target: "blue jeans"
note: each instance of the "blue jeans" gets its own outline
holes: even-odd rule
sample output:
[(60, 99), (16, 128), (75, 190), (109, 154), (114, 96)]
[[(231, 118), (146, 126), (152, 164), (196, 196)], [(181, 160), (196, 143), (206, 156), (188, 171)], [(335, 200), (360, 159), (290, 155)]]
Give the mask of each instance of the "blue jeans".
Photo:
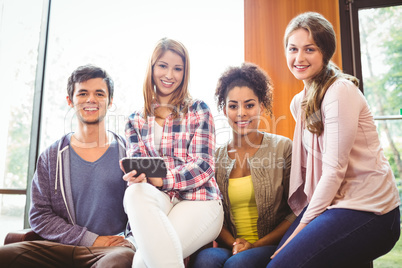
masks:
[[(283, 268), (290, 267), (288, 268), (306, 267), (310, 268), (335, 267), (363, 267), (376, 258), (389, 252), (398, 240), (400, 235), (400, 215), (399, 208), (396, 208), (385, 215), (377, 215), (373, 213), (347, 209), (333, 209), (327, 210), (307, 225), (290, 243), (286, 245), (274, 259), (268, 264), (267, 268), (271, 268), (278, 267)], [(303, 216), (305, 208), (288, 230), (279, 245), (278, 248), (283, 244), (297, 226)]]
[(258, 247), (247, 250), (236, 254), (232, 256), (231, 250), (224, 248), (208, 248), (203, 250), (196, 255), (194, 262), (193, 268), (216, 268), (220, 267), (229, 268), (238, 268), (251, 267), (255, 268), (262, 267), (266, 267), (269, 261), (269, 257), (275, 252), (277, 246), (266, 246), (262, 247)]

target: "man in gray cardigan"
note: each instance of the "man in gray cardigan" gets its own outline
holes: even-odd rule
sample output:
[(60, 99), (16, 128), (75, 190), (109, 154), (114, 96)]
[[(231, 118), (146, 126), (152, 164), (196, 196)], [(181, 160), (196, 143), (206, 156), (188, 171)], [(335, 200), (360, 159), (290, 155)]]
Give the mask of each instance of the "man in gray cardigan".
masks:
[(115, 133), (106, 131), (105, 118), (108, 108), (112, 105), (114, 88), (112, 80), (104, 70), (96, 66), (86, 65), (78, 68), (69, 76), (67, 90), (67, 103), (75, 112), (78, 123), (77, 131), (65, 135), (40, 154), (32, 184), (30, 219), (31, 229), (47, 240), (16, 243), (0, 247), (0, 263), (5, 267), (131, 267), (135, 249), (123, 234), (127, 225), (127, 218), (123, 206), (123, 200), (126, 184), (122, 178), (123, 174), (119, 167), (119, 160), (125, 156), (125, 140)]

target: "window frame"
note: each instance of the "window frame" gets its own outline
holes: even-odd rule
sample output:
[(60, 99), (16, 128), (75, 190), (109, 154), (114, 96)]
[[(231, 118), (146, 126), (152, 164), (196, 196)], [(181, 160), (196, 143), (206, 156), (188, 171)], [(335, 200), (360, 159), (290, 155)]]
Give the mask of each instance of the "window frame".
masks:
[(44, 89), (44, 80), (46, 61), (47, 46), (49, 25), (50, 12), (51, 0), (43, 0), (43, 5), (41, 23), (40, 34), (38, 48), (38, 56), (35, 81), (33, 101), (32, 116), (28, 162), (27, 179), (27, 189), (8, 189), (0, 188), (0, 194), (5, 195), (25, 195), (26, 197), (24, 213), (24, 228), (29, 228), (29, 214), (30, 202), (31, 182), (36, 168), (36, 164), (39, 152), (41, 120), (43, 95)]
[(359, 9), (376, 8), (402, 5), (402, 0), (339, 0), (339, 8), (341, 31), (341, 40), (342, 62), (343, 72), (353, 75), (359, 79), (360, 83), (359, 88), (364, 94), (361, 60), (361, 56), (360, 51), (361, 51), (359, 31), (359, 20), (358, 13)]
[[(37, 61), (34, 85), (32, 90), (34, 90), (33, 97), (32, 117), (29, 141), (30, 141), (28, 152), (28, 165), (27, 170), (26, 187), (21, 187), (21, 189), (0, 189), (0, 194), (16, 196), (14, 195), (25, 195), (26, 198), (24, 212), (24, 228), (29, 228), (29, 212), (31, 204), (31, 187), (32, 179), (35, 173), (37, 161), (43, 147), (42, 140), (44, 137), (43, 131), (46, 126), (46, 122), (43, 122), (44, 113), (46, 113), (46, 103), (47, 103), (45, 90), (47, 85), (46, 72), (50, 70), (50, 62), (47, 64), (47, 58), (51, 56), (51, 51), (48, 52), (49, 45), (52, 46), (52, 34), (50, 24), (51, 15), (55, 15), (56, 2), (52, 2), (52, 0), (42, 0), (41, 5), (42, 9), (42, 13), (39, 36), (38, 51)], [(51, 78), (48, 75), (47, 78)]]
[(31, 182), (36, 169), (36, 165), (39, 154), (40, 137), (43, 96), (44, 94), (44, 86), (46, 63), (47, 50), (49, 26), (51, 6), (51, 0), (44, 0), (43, 5), (42, 19), (38, 51), (38, 57), (35, 84), (34, 101), (33, 99), (32, 123), (29, 154), (27, 178), (27, 182), (26, 201), (24, 217), (24, 228), (29, 228), (29, 217), (31, 186)]
[[(359, 29), (359, 20), (358, 13), (360, 9), (375, 8), (388, 7), (393, 6), (402, 5), (402, 0), (339, 0), (339, 7), (341, 30), (341, 40), (342, 62), (343, 72), (353, 75), (359, 79), (359, 88), (364, 95), (364, 91), (361, 61), (361, 52)], [(402, 120), (402, 115), (378, 116), (374, 115), (374, 120)]]

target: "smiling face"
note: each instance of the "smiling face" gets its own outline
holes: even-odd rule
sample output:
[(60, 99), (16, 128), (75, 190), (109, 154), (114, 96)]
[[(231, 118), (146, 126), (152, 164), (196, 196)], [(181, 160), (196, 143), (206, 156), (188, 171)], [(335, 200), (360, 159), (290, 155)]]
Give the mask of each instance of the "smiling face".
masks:
[(228, 92), (225, 106), (223, 107), (223, 111), (225, 115), (228, 119), (229, 124), (235, 133), (243, 136), (253, 132), (257, 132), (261, 115), (263, 111), (262, 105), (259, 101), (257, 96), (251, 88), (245, 87), (235, 87)]
[(153, 68), (153, 74), (152, 78), (156, 86), (156, 92), (158, 99), (161, 104), (165, 104), (169, 103), (172, 94), (181, 84), (183, 80), (184, 74), (184, 64), (182, 58), (177, 54), (169, 50), (167, 50), (156, 62)]
[(286, 55), (288, 68), (297, 79), (302, 80), (305, 84), (309, 84), (314, 77), (324, 68), (323, 56), (320, 50), (317, 46), (307, 30), (303, 29), (296, 30), (289, 36), (288, 43), (286, 50)]
[(72, 101), (68, 95), (67, 100), (69, 106), (75, 109), (79, 121), (85, 124), (97, 124), (103, 120), (106, 114), (108, 108), (112, 103), (111, 99), (109, 103), (109, 97), (108, 88), (106, 82), (101, 78), (95, 78), (79, 83), (75, 83), (74, 91)]

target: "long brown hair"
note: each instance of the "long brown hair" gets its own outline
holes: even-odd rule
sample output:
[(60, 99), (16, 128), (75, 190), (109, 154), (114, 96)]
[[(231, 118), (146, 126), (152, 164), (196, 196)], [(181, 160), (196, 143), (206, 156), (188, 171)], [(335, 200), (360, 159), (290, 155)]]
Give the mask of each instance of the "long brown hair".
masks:
[(183, 79), (180, 85), (173, 93), (169, 103), (173, 108), (173, 114), (175, 118), (178, 117), (181, 106), (183, 105), (182, 112), (187, 113), (188, 109), (189, 100), (191, 100), (191, 97), (188, 91), (189, 75), (189, 70), (190, 66), (188, 52), (184, 45), (178, 41), (171, 39), (165, 38), (161, 38), (157, 43), (150, 59), (147, 67), (145, 79), (143, 87), (144, 103), (144, 114), (145, 118), (150, 115), (154, 115), (153, 103), (156, 98), (155, 86), (155, 82), (153, 80), (153, 68), (156, 62), (162, 57), (165, 52), (169, 50), (178, 55), (182, 58), (184, 65), (184, 70)]
[(360, 83), (356, 77), (343, 73), (331, 60), (336, 48), (336, 35), (330, 22), (324, 18), (321, 14), (313, 12), (307, 12), (299, 15), (292, 19), (286, 29), (284, 37), (284, 45), (286, 50), (289, 38), (293, 32), (299, 29), (304, 29), (308, 31), (323, 56), (323, 68), (312, 80), (308, 87), (307, 94), (301, 105), (304, 111), (304, 119), (308, 130), (320, 136), (324, 129), (321, 116), (321, 105), (324, 97), (329, 87), (339, 78), (344, 78), (352, 81), (357, 87)]

